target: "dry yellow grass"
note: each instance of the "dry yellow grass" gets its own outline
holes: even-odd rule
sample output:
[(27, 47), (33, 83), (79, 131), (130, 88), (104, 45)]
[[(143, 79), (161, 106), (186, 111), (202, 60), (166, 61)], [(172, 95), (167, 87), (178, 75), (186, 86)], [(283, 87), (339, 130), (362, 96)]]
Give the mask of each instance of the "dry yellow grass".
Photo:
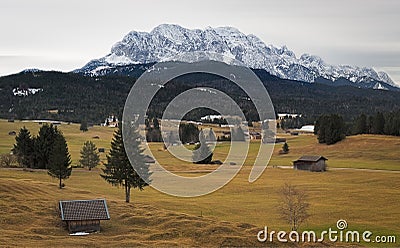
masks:
[[(68, 182), (68, 187), (59, 191), (56, 184), (43, 171), (31, 172), (16, 170), (6, 170), (2, 169), (0, 179), (0, 223), (1, 227), (0, 246), (49, 247), (60, 246), (64, 247), (89, 246), (110, 246), (114, 247), (135, 246), (235, 246), (254, 246), (259, 245), (254, 235), (258, 230), (254, 225), (221, 221), (215, 218), (192, 215), (176, 211), (167, 210), (152, 203), (146, 203), (140, 200), (140, 195), (136, 199), (136, 195), (133, 203), (127, 204), (123, 201), (123, 195), (122, 191), (112, 188), (101, 180), (96, 171), (92, 172), (77, 170)], [(86, 199), (107, 198), (111, 220), (102, 222), (102, 232), (83, 237), (69, 236), (64, 226), (60, 220), (57, 204), (60, 199)]]
[[(115, 128), (96, 126), (90, 127), (88, 132), (83, 132), (79, 130), (80, 124), (63, 124), (56, 127), (62, 131), (67, 141), (70, 153), (73, 161), (73, 165), (75, 165), (79, 162), (80, 150), (84, 142), (88, 140), (92, 140), (98, 148), (106, 148), (106, 153), (109, 148), (112, 137), (115, 130)], [(5, 153), (9, 153), (12, 148), (15, 141), (15, 136), (7, 135), (11, 131), (15, 131), (18, 133), (21, 128), (25, 126), (29, 130), (31, 134), (36, 136), (40, 127), (39, 123), (30, 122), (26, 122), (16, 121), (11, 123), (4, 120), (0, 120), (0, 154)], [(105, 158), (105, 153), (101, 153), (101, 159), (104, 160)], [(99, 137), (99, 139), (94, 139), (95, 135)]]
[[(139, 245), (160, 246), (236, 246), (248, 246), (259, 245), (255, 235), (266, 225), (272, 230), (289, 230), (288, 225), (280, 219), (277, 207), (279, 198), (278, 189), (287, 181), (305, 190), (309, 197), (311, 219), (300, 228), (319, 231), (336, 226), (336, 221), (340, 219), (348, 220), (350, 230), (370, 230), (376, 235), (400, 235), (400, 173), (388, 171), (331, 170), (325, 173), (314, 173), (269, 167), (256, 183), (249, 183), (247, 180), (257, 147), (257, 143), (251, 143), (250, 156), (241, 172), (227, 185), (220, 190), (205, 196), (194, 198), (179, 198), (163, 194), (151, 188), (147, 188), (142, 192), (132, 191), (132, 204), (124, 204), (123, 189), (113, 188), (99, 177), (100, 167), (90, 172), (84, 169), (74, 169), (71, 178), (66, 181), (66, 188), (62, 190), (57, 189), (56, 181), (48, 176), (45, 171), (30, 172), (4, 169), (0, 169), (0, 244), (14, 246), (135, 246)], [(363, 135), (351, 137), (333, 146), (319, 145), (313, 136), (287, 136), (291, 151), (288, 155), (276, 155), (281, 145), (277, 146), (270, 165), (290, 165), (292, 160), (303, 154), (320, 154), (329, 157), (329, 167), (353, 167), (392, 170), (400, 170), (399, 152), (400, 138), (396, 137)], [(83, 237), (70, 237), (62, 226), (56, 208), (58, 200), (79, 199), (92, 199), (95, 198), (107, 198), (112, 219), (102, 223), (103, 232)], [(62, 129), (67, 138), (74, 161), (79, 159), (80, 144), (96, 135), (101, 136), (98, 147), (108, 147), (114, 130), (98, 126), (85, 133), (79, 132), (79, 125), (61, 125)], [(162, 145), (155, 143), (151, 145), (156, 157), (165, 163), (173, 170), (192, 170), (208, 168), (208, 166), (198, 166), (177, 160), (161, 149)], [(9, 129), (20, 123), (4, 123), (0, 124), (0, 131), (4, 133), (0, 142), (0, 151), (7, 151), (12, 145), (14, 137), (6, 137)], [(220, 144), (215, 151), (215, 158), (222, 160), (230, 147), (226, 144)], [(36, 124), (28, 123), (34, 133)], [(185, 175), (198, 176), (198, 173), (185, 173)]]
[[(279, 197), (278, 189), (285, 182), (290, 182), (305, 190), (309, 195), (311, 219), (301, 228), (316, 231), (325, 230), (336, 225), (337, 220), (346, 219), (351, 230), (370, 230), (379, 235), (400, 235), (398, 202), (400, 202), (400, 174), (388, 172), (333, 171), (325, 173), (313, 173), (281, 169), (268, 169), (259, 180), (252, 184), (247, 182), (249, 170), (245, 168), (233, 181), (219, 191), (202, 197), (192, 198), (179, 198), (166, 195), (149, 188), (142, 192), (134, 191), (131, 204), (124, 203), (123, 190), (109, 186), (100, 178), (98, 168), (92, 172), (77, 168), (66, 182), (67, 187), (62, 190), (57, 189), (57, 182), (49, 177), (44, 171), (32, 172), (4, 169), (0, 170), (0, 216), (2, 231), (0, 238), (0, 244), (31, 246), (86, 246), (116, 246), (155, 245), (220, 246), (232, 241), (231, 245), (257, 245), (256, 234), (265, 224), (272, 230), (288, 230), (288, 225), (279, 218), (277, 207)], [(112, 220), (102, 222), (102, 233), (83, 237), (69, 237), (62, 225), (56, 209), (58, 200), (79, 199), (92, 199), (95, 198), (107, 198)]]

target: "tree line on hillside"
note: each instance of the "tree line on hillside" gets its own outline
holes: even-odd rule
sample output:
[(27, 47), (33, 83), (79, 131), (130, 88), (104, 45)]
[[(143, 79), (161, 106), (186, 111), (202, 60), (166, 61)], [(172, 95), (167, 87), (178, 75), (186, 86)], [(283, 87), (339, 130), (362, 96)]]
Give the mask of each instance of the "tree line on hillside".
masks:
[[(15, 75), (0, 78), (0, 117), (10, 119), (48, 119), (79, 123), (85, 119), (89, 124), (102, 122), (110, 113), (122, 114), (124, 102), (133, 83), (131, 78), (114, 78), (110, 77), (100, 78), (85, 77), (75, 73), (45, 72), (38, 72), (34, 73), (22, 73)], [(30, 88), (40, 88), (44, 90), (36, 94), (23, 97), (13, 95), (12, 90), (17, 87)]]
[[(195, 143), (199, 142), (199, 131), (198, 126), (192, 123), (180, 123), (179, 128), (179, 134), (180, 142), (184, 144), (189, 143)], [(158, 118), (146, 118), (145, 121), (146, 140), (149, 142), (162, 142), (164, 141), (162, 136), (159, 122)], [(171, 144), (178, 142), (178, 137), (171, 132), (167, 134), (165, 142)]]
[(315, 119), (306, 117), (307, 116), (301, 116), (293, 118), (294, 117), (289, 116), (284, 118), (279, 122), (281, 123), (277, 123), (277, 128), (286, 129), (298, 129), (305, 125), (306, 125), (309, 123), (313, 123)]
[(400, 136), (400, 111), (383, 113), (379, 112), (374, 115), (369, 116), (362, 114), (353, 120), (353, 121), (346, 124), (342, 116), (336, 114), (320, 116), (315, 123), (314, 134), (318, 135), (318, 139), (319, 143), (334, 144), (344, 139), (346, 135), (369, 134), (376, 134), (385, 135)]
[[(0, 78), (0, 117), (10, 119), (53, 119), (80, 123), (84, 119), (90, 124), (102, 122), (111, 112), (121, 116), (125, 101), (130, 89), (137, 78), (118, 76), (89, 77), (74, 73), (46, 72), (36, 72), (34, 73), (22, 73)], [(378, 111), (382, 112), (387, 110), (400, 108), (400, 101), (399, 92), (358, 89), (348, 86), (339, 87), (317, 84), (305, 84), (259, 75), (269, 93), (276, 112), (300, 113), (315, 120), (322, 114), (338, 113), (348, 122), (363, 113), (374, 113)], [(148, 116), (161, 118), (165, 108), (172, 99), (181, 93), (194, 87), (212, 87), (224, 92), (234, 99), (243, 110), (247, 120), (259, 121), (259, 117), (251, 101), (247, 100), (245, 92), (228, 80), (219, 78), (202, 78), (196, 79), (193, 75), (182, 79), (173, 80), (158, 91), (149, 108)], [(12, 90), (17, 87), (28, 88), (40, 88), (44, 90), (36, 94), (24, 97), (14, 96)], [(187, 115), (185, 120), (197, 120), (203, 116), (216, 113), (209, 109), (199, 108)]]
[(379, 112), (374, 115), (368, 115), (362, 114), (355, 119), (353, 126), (352, 134), (379, 134), (396, 136), (400, 136), (400, 111), (393, 112), (383, 113)]

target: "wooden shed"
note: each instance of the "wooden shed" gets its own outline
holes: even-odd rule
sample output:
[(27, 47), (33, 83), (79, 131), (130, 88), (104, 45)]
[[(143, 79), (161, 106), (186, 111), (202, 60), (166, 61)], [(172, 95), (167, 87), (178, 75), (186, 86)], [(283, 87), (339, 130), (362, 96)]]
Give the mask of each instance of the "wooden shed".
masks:
[(91, 232), (100, 231), (100, 220), (109, 220), (110, 218), (107, 205), (105, 199), (96, 199), (94, 200), (78, 200), (60, 201), (59, 204), (60, 212), (62, 221), (66, 222), (68, 229), (70, 233), (83, 232)]
[(293, 168), (299, 170), (305, 170), (319, 172), (326, 171), (326, 162), (328, 159), (322, 156), (303, 156), (298, 159), (299, 160), (293, 161)]

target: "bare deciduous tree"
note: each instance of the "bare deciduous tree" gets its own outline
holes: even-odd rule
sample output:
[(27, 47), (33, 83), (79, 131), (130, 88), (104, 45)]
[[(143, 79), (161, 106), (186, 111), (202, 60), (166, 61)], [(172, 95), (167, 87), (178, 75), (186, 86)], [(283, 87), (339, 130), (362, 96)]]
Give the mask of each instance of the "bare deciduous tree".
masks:
[(279, 211), (282, 218), (284, 220), (291, 225), (291, 230), (296, 231), (301, 224), (308, 219), (309, 215), (308, 213), (309, 205), (307, 201), (307, 194), (303, 191), (298, 189), (294, 186), (290, 184), (286, 183), (282, 187), (279, 192), (281, 196), (281, 202), (279, 206)]
[(17, 167), (18, 167), (17, 159), (15, 155), (9, 154), (1, 154), (0, 157), (0, 167), (6, 168)]

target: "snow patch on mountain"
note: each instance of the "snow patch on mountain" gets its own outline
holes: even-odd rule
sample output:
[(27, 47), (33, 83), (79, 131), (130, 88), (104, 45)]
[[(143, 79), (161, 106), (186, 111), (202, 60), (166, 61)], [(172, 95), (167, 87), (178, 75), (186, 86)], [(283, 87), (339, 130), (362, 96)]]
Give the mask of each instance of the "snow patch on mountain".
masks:
[(43, 91), (43, 89), (41, 88), (19, 88), (17, 87), (12, 90), (14, 96), (26, 97), (27, 96), (31, 95), (35, 95), (35, 94)]
[(386, 87), (385, 87), (380, 83), (376, 83), (373, 88), (373, 89), (378, 90), (390, 90)]

